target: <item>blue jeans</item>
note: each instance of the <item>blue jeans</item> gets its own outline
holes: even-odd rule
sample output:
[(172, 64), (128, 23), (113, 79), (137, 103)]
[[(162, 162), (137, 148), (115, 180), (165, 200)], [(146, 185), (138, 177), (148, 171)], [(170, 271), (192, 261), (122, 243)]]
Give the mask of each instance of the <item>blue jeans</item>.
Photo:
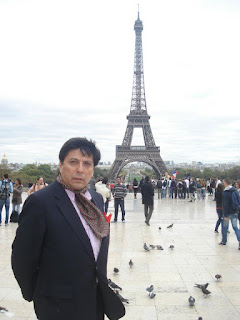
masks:
[(218, 219), (216, 223), (215, 230), (216, 231), (217, 231), (219, 226), (222, 222), (223, 216), (222, 209), (216, 209), (218, 215)]
[(173, 197), (172, 196), (172, 189), (170, 187), (168, 190), (169, 198)]
[(166, 189), (162, 189), (161, 198), (165, 198), (166, 196)]
[(5, 204), (6, 215), (5, 220), (5, 224), (9, 223), (8, 222), (9, 216), (10, 198), (9, 198), (5, 200), (1, 200), (0, 198), (0, 224), (2, 221), (2, 209)]
[[(222, 241), (225, 245), (227, 242), (227, 232), (229, 225), (229, 220), (231, 220), (232, 227), (235, 232), (237, 239), (240, 243), (240, 230), (239, 230), (237, 225), (238, 217), (238, 213), (234, 213), (236, 214), (227, 215), (229, 216), (223, 218), (222, 225)], [(227, 218), (227, 221), (224, 220)]]
[(122, 221), (125, 220), (125, 214), (124, 203), (124, 199), (119, 198), (115, 198), (114, 200), (115, 208), (115, 215), (114, 220), (117, 221), (118, 215), (118, 210), (119, 206), (120, 206), (122, 213)]
[[(20, 204), (15, 204), (17, 205), (13, 204), (12, 205), (12, 212), (15, 211), (17, 211), (18, 214), (19, 216), (20, 214)], [(17, 206), (17, 210), (16, 209)]]
[(109, 199), (107, 198), (106, 197), (106, 202), (104, 204), (104, 208), (106, 215), (108, 211), (109, 202)]

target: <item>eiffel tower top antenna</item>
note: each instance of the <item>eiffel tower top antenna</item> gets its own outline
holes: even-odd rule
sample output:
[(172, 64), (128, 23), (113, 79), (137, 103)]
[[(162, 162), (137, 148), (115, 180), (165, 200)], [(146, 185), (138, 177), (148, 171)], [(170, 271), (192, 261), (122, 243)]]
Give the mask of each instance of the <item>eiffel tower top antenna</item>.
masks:
[(140, 19), (139, 16), (139, 3), (138, 6), (138, 19)]

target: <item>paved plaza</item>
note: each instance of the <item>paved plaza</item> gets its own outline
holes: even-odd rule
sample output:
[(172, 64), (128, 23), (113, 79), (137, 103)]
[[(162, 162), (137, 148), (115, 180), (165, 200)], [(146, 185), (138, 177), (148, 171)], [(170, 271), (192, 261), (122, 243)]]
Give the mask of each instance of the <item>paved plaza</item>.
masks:
[[(121, 223), (121, 213), (119, 213), (119, 222), (111, 225), (111, 234), (108, 269), (108, 277), (122, 288), (121, 295), (130, 300), (126, 308), (126, 316), (122, 319), (131, 320), (197, 320), (200, 315), (205, 320), (240, 320), (240, 254), (236, 237), (231, 226), (227, 246), (221, 246), (217, 245), (221, 240), (221, 233), (215, 234), (214, 229), (217, 218), (215, 203), (210, 195), (204, 200), (197, 200), (191, 203), (187, 200), (175, 199), (157, 199), (157, 193), (155, 197), (155, 206), (149, 228), (144, 222), (143, 206), (141, 202), (141, 195), (137, 194), (137, 199), (133, 200), (133, 194), (129, 193), (125, 201), (126, 213), (126, 223)], [(22, 298), (20, 290), (12, 273), (10, 262), (11, 246), (18, 225), (12, 223), (6, 228), (3, 224), (0, 228), (0, 306), (4, 307), (13, 313), (12, 319), (36, 319), (32, 304), (27, 302)], [(202, 284), (209, 282), (208, 290), (212, 292), (208, 297), (204, 297), (202, 291), (194, 287), (195, 282)], [(151, 249), (148, 253), (142, 248), (144, 243), (155, 245), (161, 245), (164, 250)], [(150, 299), (146, 290), (152, 283), (154, 287), (155, 298)], [(195, 306), (189, 307), (188, 300), (190, 295), (196, 299)], [(117, 267), (120, 271), (118, 275), (113, 274), (113, 267)], [(223, 278), (216, 282), (215, 275), (220, 273)], [(113, 201), (111, 201), (109, 211), (113, 213)], [(134, 264), (131, 269), (128, 263), (131, 258)], [(7, 319), (6, 315), (0, 313), (0, 319)], [(173, 228), (165, 228), (173, 222)], [(173, 250), (169, 249), (170, 244), (175, 246)]]

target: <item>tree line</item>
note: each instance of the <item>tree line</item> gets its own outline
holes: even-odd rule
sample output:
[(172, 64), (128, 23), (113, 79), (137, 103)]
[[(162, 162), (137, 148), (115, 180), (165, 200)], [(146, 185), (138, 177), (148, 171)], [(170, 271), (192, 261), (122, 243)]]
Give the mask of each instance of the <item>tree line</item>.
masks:
[[(4, 173), (8, 173), (11, 180), (15, 180), (16, 178), (20, 178), (24, 186), (27, 187), (29, 182), (35, 183), (38, 177), (43, 177), (45, 182), (49, 184), (53, 182), (56, 178), (58, 174), (58, 169), (53, 170), (50, 165), (46, 164), (42, 164), (38, 166), (34, 164), (26, 164), (23, 168), (16, 172), (12, 171), (11, 169), (4, 165), (0, 165), (0, 177), (2, 178)], [(206, 179), (219, 177), (222, 181), (225, 178), (229, 178), (233, 181), (240, 180), (240, 166), (235, 166), (234, 168), (222, 170), (218, 169), (205, 168), (202, 170), (198, 169), (176, 168), (178, 173), (177, 178), (180, 179), (184, 178), (187, 175), (196, 178)], [(94, 177), (97, 181), (100, 177), (105, 177), (109, 178), (109, 169), (101, 169), (97, 166), (94, 171)], [(148, 175), (151, 179), (157, 179), (154, 170), (147, 168), (140, 173), (144, 176)], [(126, 176), (127, 172), (128, 171), (124, 170), (120, 172), (120, 176)], [(171, 177), (172, 170), (169, 169), (168, 172)]]

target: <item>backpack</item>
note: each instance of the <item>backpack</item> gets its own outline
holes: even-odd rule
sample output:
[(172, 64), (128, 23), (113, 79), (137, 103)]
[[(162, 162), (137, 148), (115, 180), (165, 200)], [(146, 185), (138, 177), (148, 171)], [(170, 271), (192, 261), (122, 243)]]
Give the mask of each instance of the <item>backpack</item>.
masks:
[(232, 193), (232, 209), (237, 212), (240, 210), (240, 196), (237, 190), (234, 190)]
[(162, 181), (158, 181), (157, 183), (157, 187), (160, 188), (162, 188)]
[(18, 221), (18, 215), (17, 211), (13, 211), (10, 217), (10, 222), (12, 222), (17, 223)]
[(187, 188), (187, 185), (185, 181), (183, 181), (182, 184), (183, 184), (183, 188)]
[(3, 200), (7, 200), (10, 196), (10, 183), (11, 182), (2, 180), (2, 184), (0, 190), (0, 199)]
[(166, 180), (164, 180), (163, 185), (163, 187), (166, 187), (167, 183)]

